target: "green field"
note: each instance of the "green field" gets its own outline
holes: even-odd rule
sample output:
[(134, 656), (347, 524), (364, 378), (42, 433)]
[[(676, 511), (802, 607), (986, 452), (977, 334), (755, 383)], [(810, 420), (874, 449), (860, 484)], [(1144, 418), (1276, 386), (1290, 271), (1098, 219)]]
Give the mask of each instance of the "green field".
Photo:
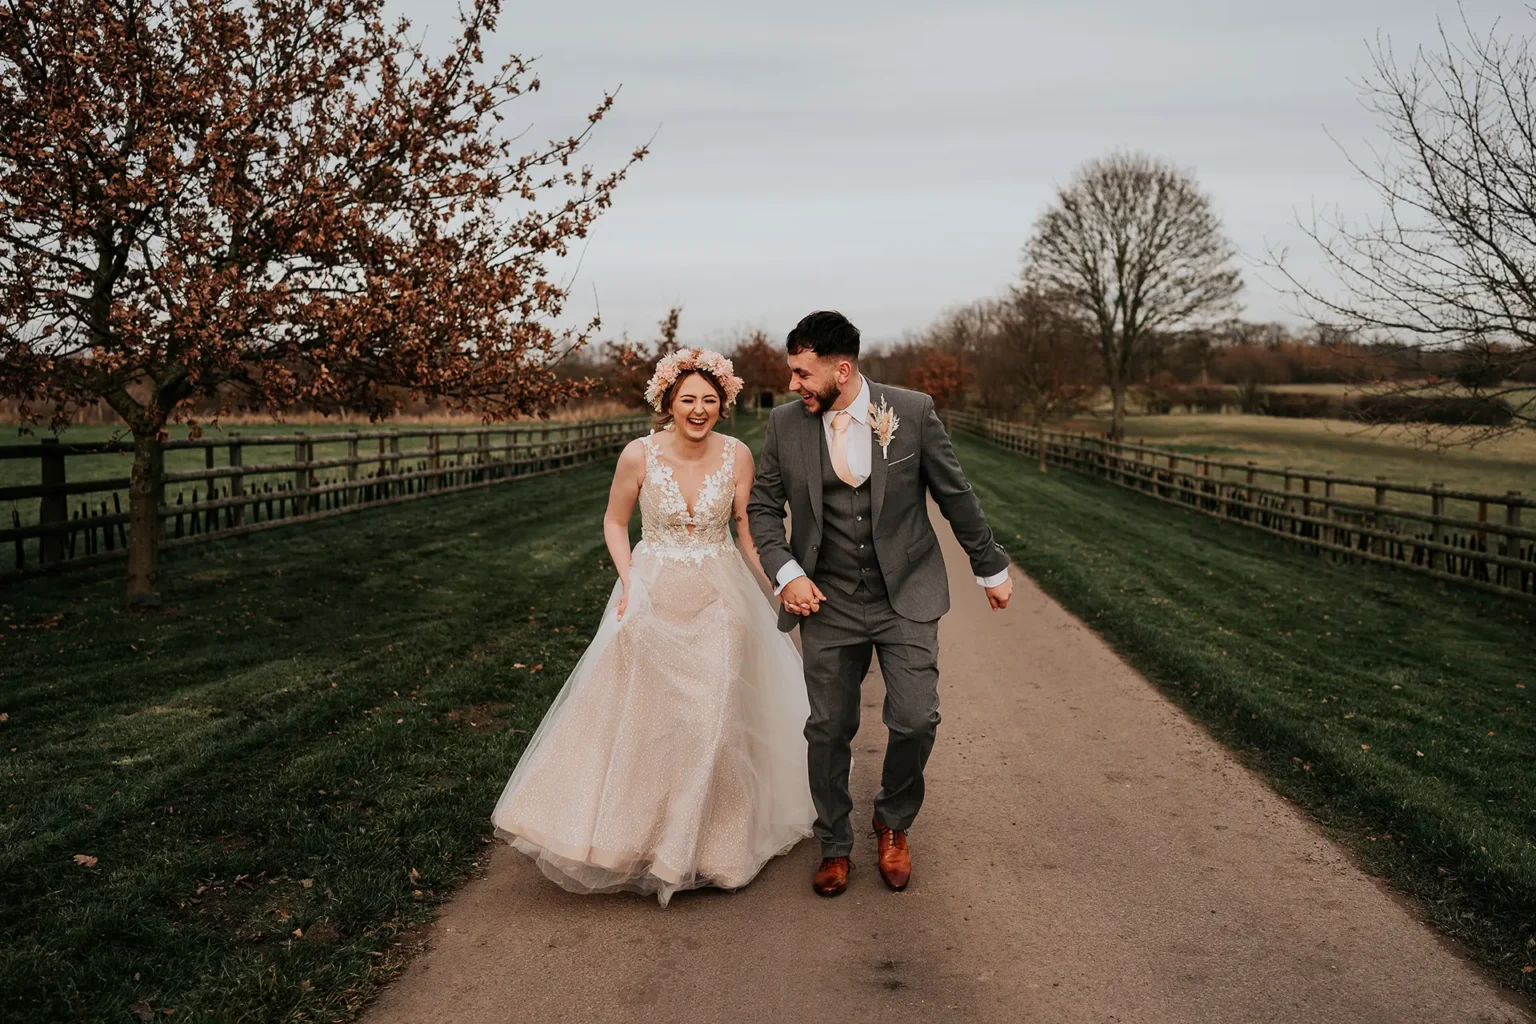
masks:
[(955, 444), (999, 534), (1022, 568), (1177, 702), (1312, 813), (1370, 869), (1414, 896), (1426, 917), (1462, 941), (1507, 984), (1536, 995), (1536, 889), (1536, 669), (1531, 658), (1534, 606), (1380, 567), (1334, 565), (1273, 538), (1186, 512), (1068, 471), (1040, 475), (1031, 461), (962, 436)]
[[(1450, 488), (1501, 495), (1510, 489), (1536, 496), (1536, 430), (1524, 430), (1470, 447), (1429, 445), (1411, 428), (1400, 426), (1367, 428), (1341, 420), (1299, 419), (1250, 415), (1176, 415), (1132, 417), (1126, 421), (1126, 439), (1237, 463), (1252, 460), (1266, 467), (1321, 472), (1372, 479), (1381, 475), (1395, 482), (1427, 486), (1438, 481)], [(1455, 440), (1452, 432), (1441, 440)]]

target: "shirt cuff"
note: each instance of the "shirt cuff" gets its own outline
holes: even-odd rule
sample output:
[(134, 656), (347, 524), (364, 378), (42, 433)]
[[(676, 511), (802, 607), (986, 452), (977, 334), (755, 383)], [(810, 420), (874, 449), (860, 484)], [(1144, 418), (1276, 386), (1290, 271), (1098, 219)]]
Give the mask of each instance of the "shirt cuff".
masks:
[(976, 582), (981, 586), (987, 588), (995, 587), (1000, 585), (1008, 578), (1009, 574), (1008, 569), (1006, 568), (1000, 572), (988, 577), (976, 577)]
[(797, 561), (792, 558), (782, 566), (777, 575), (777, 585), (774, 591), (775, 596), (790, 582), (797, 578), (806, 575)]

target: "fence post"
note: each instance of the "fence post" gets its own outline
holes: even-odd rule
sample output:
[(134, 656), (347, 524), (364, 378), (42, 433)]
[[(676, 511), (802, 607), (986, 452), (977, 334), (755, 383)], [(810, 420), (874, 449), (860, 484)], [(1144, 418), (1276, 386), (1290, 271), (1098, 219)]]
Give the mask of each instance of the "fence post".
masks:
[[(1303, 519), (1300, 525), (1300, 533), (1304, 536), (1310, 535), (1314, 530), (1316, 524), (1306, 521), (1313, 515), (1312, 504), (1310, 500), (1311, 490), (1311, 477), (1302, 477), (1302, 513)], [(1316, 528), (1317, 535), (1321, 536), (1321, 528)]]
[(440, 455), (440, 436), (434, 432), (428, 434), (428, 468), (431, 472), (426, 478), (426, 490), (431, 491), (439, 488), (441, 482), (438, 475), (441, 466)]
[(348, 431), (348, 461), (346, 469), (346, 478), (349, 483), (345, 491), (345, 504), (354, 505), (359, 499), (359, 489), (356, 484), (359, 476), (360, 448), (360, 441), (357, 430)]
[(1043, 423), (1036, 423), (1036, 446), (1038, 454), (1038, 467), (1040, 473), (1047, 473), (1047, 458), (1045, 432)]
[[(1523, 492), (1511, 490), (1506, 493), (1505, 526), (1517, 530), (1521, 524), (1521, 507), (1519, 503)], [(1519, 538), (1506, 533), (1502, 552), (1506, 558), (1516, 559), (1520, 558), (1520, 549)], [(1513, 589), (1523, 591), (1524, 573), (1510, 566), (1500, 566), (1500, 572), (1507, 578), (1513, 575)]]
[(294, 460), (297, 464), (293, 476), (294, 497), (292, 506), (294, 515), (303, 515), (309, 511), (310, 470), (309, 465), (309, 448), (306, 434), (299, 433), (294, 446)]
[(403, 483), (399, 478), (400, 455), (399, 438), (398, 434), (392, 434), (388, 439), (390, 461), (389, 473), (391, 477), (389, 491), (390, 496), (398, 496), (404, 493)]
[(240, 470), (243, 465), (243, 446), (238, 439), (238, 433), (231, 433), (228, 448), (228, 464), (232, 471), (230, 477), (230, 494), (235, 501), (232, 518), (233, 526), (238, 527), (244, 525), (245, 515), (245, 504), (242, 500), (245, 494), (244, 475)]
[(1247, 464), (1245, 479), (1245, 504), (1247, 508), (1247, 516), (1251, 519), (1257, 520), (1257, 497), (1255, 491), (1257, 472), (1257, 463), (1250, 460)]
[(1286, 532), (1292, 534), (1296, 533), (1295, 509), (1293, 501), (1290, 495), (1293, 490), (1293, 480), (1291, 467), (1286, 467), (1284, 471), (1284, 480), (1283, 489), (1287, 496), (1283, 500), (1283, 504), (1286, 526)]
[[(1431, 512), (1433, 516), (1442, 517), (1445, 512), (1445, 498), (1443, 494), (1444, 483), (1434, 481), (1431, 485)], [(1450, 562), (1446, 552), (1431, 548), (1428, 563), (1430, 570), (1440, 569), (1449, 572)], [(1432, 524), (1431, 538), (1435, 544), (1445, 543), (1445, 532), (1443, 524), (1437, 521)]]
[[(41, 484), (50, 490), (43, 494), (40, 501), (39, 525), (44, 528), (68, 524), (68, 499), (63, 489), (66, 482), (66, 462), (60, 441), (56, 438), (42, 438), (40, 456)], [(40, 563), (49, 564), (64, 560), (65, 535), (61, 528), (40, 534)], [(22, 541), (17, 539), (17, 569), (22, 567), (20, 558)]]
[[(1337, 545), (1339, 542), (1336, 528), (1332, 526), (1334, 519), (1333, 497), (1335, 484), (1333, 478), (1334, 471), (1330, 469), (1325, 471), (1327, 478), (1324, 484), (1325, 505), (1323, 517), (1328, 520), (1329, 526), (1323, 528), (1324, 538), (1331, 544)], [(1330, 547), (1329, 554), (1330, 561), (1338, 562), (1338, 552)]]
[[(218, 498), (216, 478), (210, 475), (206, 479), (206, 488), (205, 499), (211, 506)], [(205, 527), (208, 532), (217, 531), (219, 524), (219, 513), (217, 508), (209, 508), (206, 515)], [(215, 452), (211, 444), (204, 448), (205, 456), (205, 470), (212, 471), (215, 467)]]
[[(1374, 490), (1374, 504), (1379, 509), (1383, 509), (1386, 505), (1387, 489), (1386, 482), (1387, 478), (1378, 476), (1376, 486)], [(1372, 549), (1373, 553), (1384, 556), (1389, 554), (1386, 539), (1378, 536), (1372, 538)], [(1387, 522), (1380, 512), (1373, 514), (1372, 525), (1378, 531), (1385, 532)]]

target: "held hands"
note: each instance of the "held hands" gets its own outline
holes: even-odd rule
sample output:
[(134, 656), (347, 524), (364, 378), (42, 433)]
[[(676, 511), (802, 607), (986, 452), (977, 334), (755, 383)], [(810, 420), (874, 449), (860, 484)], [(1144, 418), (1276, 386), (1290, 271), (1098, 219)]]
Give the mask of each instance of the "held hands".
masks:
[(1007, 607), (1013, 591), (1013, 579), (1009, 578), (996, 586), (984, 589), (990, 605), (993, 610), (1000, 610)]
[(799, 576), (784, 586), (780, 593), (784, 608), (794, 614), (805, 616), (818, 611), (822, 603), (826, 601), (825, 594), (806, 576)]

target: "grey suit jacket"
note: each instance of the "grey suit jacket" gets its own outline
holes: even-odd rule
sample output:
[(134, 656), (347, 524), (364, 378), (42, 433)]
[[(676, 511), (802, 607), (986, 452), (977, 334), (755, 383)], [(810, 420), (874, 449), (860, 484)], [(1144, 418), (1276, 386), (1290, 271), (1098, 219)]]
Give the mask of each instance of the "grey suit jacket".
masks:
[[(995, 539), (928, 395), (869, 381), (871, 400), (877, 408), (884, 399), (900, 419), (886, 454), (874, 440), (871, 463), (871, 523), (876, 554), (894, 611), (914, 621), (935, 621), (949, 609), (947, 573), (927, 511), (927, 496), (931, 494), (969, 557), (974, 574), (984, 578), (1008, 568), (1009, 556)], [(792, 557), (814, 579), (821, 537), (822, 503), (822, 424), (819, 416), (806, 415), (801, 399), (772, 409), (748, 507), (750, 531), (764, 568), (771, 580)], [(797, 626), (801, 617), (780, 609), (779, 628), (786, 632)], [(785, 538), (786, 505), (793, 524), (793, 537)]]

